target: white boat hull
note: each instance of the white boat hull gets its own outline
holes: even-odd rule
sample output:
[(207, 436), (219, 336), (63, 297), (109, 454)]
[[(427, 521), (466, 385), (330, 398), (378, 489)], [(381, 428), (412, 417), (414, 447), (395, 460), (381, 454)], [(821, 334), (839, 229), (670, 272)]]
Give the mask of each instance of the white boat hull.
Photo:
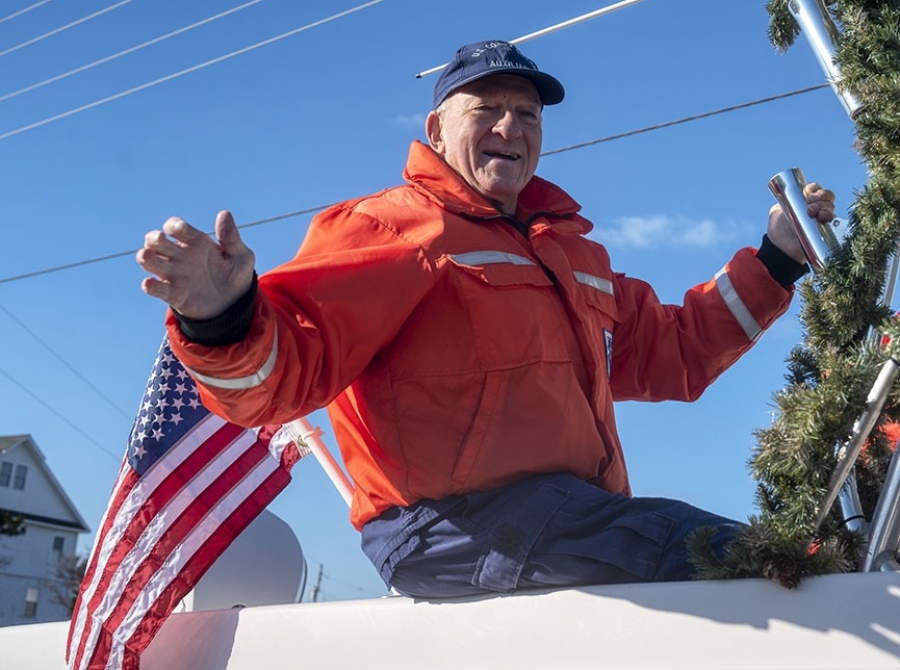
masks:
[[(305, 668), (599, 668), (779, 668), (900, 668), (900, 573), (870, 573), (827, 576), (809, 579), (793, 592), (763, 580), (600, 586), (482, 598), (422, 601), (399, 597), (182, 613), (171, 616), (143, 657), (141, 670), (269, 670)], [(64, 670), (63, 651), (67, 622), (0, 628), (2, 666), (11, 670)]]

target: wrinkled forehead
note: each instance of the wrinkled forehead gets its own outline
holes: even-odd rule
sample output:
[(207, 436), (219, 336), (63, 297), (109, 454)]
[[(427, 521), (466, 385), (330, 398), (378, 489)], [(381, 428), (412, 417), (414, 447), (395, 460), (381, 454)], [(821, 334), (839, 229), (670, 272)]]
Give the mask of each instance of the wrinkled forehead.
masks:
[(501, 96), (512, 96), (532, 102), (540, 106), (541, 102), (540, 96), (534, 84), (528, 79), (522, 76), (504, 73), (483, 77), (461, 86), (451, 93), (448, 98), (461, 94), (485, 99)]

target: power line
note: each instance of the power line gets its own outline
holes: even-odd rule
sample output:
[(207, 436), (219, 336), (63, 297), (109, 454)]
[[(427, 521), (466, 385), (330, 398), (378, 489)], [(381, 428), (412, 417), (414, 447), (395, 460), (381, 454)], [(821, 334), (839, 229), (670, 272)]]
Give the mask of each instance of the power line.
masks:
[(138, 51), (217, 20), (259, 3), (264, 0), (251, 0), (251, 1), (171, 32), (108, 56), (26, 87), (0, 97), (0, 102), (10, 99), (93, 68)]
[(24, 330), (59, 361), (104, 400), (115, 410), (126, 418), (131, 419), (132, 417), (117, 405), (97, 387), (86, 378), (48, 344), (4, 306), (0, 305), (0, 309), (11, 319)]
[(0, 18), (0, 23), (3, 23), (18, 17), (51, 1), (52, 0), (42, 0), (31, 5), (13, 13), (4, 17)]
[[(140, 249), (134, 249), (104, 256), (71, 263), (0, 279), (0, 284), (11, 282), (84, 266), (136, 254)], [(323, 205), (273, 216), (236, 226), (240, 229), (244, 229), (316, 212), (323, 210), (333, 205)]]
[(127, 4), (132, 0), (122, 0), (116, 4), (70, 23), (15, 46), (8, 48), (0, 53), (0, 57), (34, 44), (76, 26), (93, 19)]
[(106, 454), (114, 459), (117, 463), (121, 461), (121, 457), (114, 454), (108, 450), (99, 442), (84, 431), (73, 422), (17, 380), (0, 367), (0, 374), (7, 378), (11, 382), (60, 419)]
[(542, 157), (565, 152), (614, 140), (632, 136), (697, 120), (786, 98), (807, 93), (824, 88), (829, 87), (829, 83), (825, 83), (801, 89), (727, 107), (658, 124), (620, 133), (593, 140), (551, 150), (541, 153)]
[[(814, 91), (828, 87), (828, 83), (808, 87), (687, 117), (608, 136), (543, 152), (540, 157), (552, 155), (649, 132), (738, 110)], [(136, 254), (138, 249), (108, 255), (12, 276), (0, 279), (0, 284), (8, 283), (122, 257)], [(241, 229), (247, 228), (324, 210), (332, 205), (321, 205), (259, 220), (238, 226)]]
[(335, 20), (382, 2), (384, 0), (371, 0), (371, 1), (350, 9), (248, 46), (207, 61), (96, 101), (81, 106), (25, 126), (0, 134), (0, 141), (19, 134), (77, 114), (177, 78), (276, 42), (299, 33)]

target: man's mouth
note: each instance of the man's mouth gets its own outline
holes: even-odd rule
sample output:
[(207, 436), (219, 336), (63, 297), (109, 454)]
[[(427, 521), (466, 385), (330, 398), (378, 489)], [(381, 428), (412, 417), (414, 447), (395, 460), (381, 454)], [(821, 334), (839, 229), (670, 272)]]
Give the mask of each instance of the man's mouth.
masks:
[(512, 152), (496, 151), (485, 151), (486, 155), (492, 158), (497, 158), (507, 160), (517, 160), (521, 157), (520, 154)]

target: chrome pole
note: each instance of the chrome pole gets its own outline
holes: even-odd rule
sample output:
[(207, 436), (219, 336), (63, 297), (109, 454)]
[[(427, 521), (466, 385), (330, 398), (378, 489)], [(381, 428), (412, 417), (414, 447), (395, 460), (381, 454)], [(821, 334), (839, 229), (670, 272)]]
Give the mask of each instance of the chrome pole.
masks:
[(840, 36), (840, 32), (829, 10), (822, 0), (789, 0), (788, 9), (799, 25), (833, 90), (841, 102), (850, 118), (854, 121), (862, 109), (862, 103), (851, 93), (840, 86), (841, 71), (834, 59), (837, 42)]
[[(868, 395), (864, 412), (854, 425), (850, 441), (840, 450), (836, 467), (832, 474), (829, 487), (824, 500), (818, 510), (814, 523), (814, 532), (818, 531), (828, 514), (850, 473), (861, 450), (880, 415), (890, 390), (900, 371), (900, 362), (891, 357), (883, 365)], [(892, 500), (887, 504), (895, 505), (897, 500)]]
[(900, 549), (900, 500), (900, 450), (895, 450), (889, 467), (884, 486), (881, 493), (872, 519), (869, 542), (861, 567), (862, 572), (893, 570), (897, 570), (897, 556)]
[[(838, 245), (837, 239), (832, 226), (817, 221), (807, 215), (807, 202), (803, 192), (806, 182), (802, 171), (798, 168), (792, 168), (774, 175), (769, 182), (769, 187), (775, 198), (782, 208), (800, 242), (802, 250), (814, 272), (818, 271)], [(851, 474), (856, 455), (848, 463), (847, 472), (839, 479), (833, 480), (824, 504), (820, 509), (816, 521), (817, 530), (839, 494), (844, 521), (848, 528), (864, 533), (868, 525), (858, 494), (856, 480)], [(863, 437), (859, 442), (860, 446), (871, 430), (871, 425)], [(843, 448), (840, 453), (847, 453), (847, 448)], [(881, 406), (873, 417), (877, 418)], [(861, 426), (858, 421), (855, 431)]]
[(802, 171), (798, 168), (793, 168), (775, 174), (769, 181), (769, 187), (775, 198), (782, 208), (799, 240), (804, 253), (813, 271), (818, 271), (830, 255), (839, 245), (832, 225), (822, 223), (810, 217), (807, 213), (807, 202), (803, 192), (806, 182)]
[(855, 474), (855, 469), (852, 469), (842, 486), (839, 495), (839, 500), (845, 527), (851, 531), (859, 533), (863, 535), (867, 535), (869, 531), (869, 524), (862, 510), (862, 505), (859, 497), (857, 481)]
[[(585, 14), (531, 33), (509, 40), (510, 43), (516, 45), (569, 27), (623, 8), (637, 3), (643, 0), (621, 0), (613, 4)], [(440, 71), (447, 67), (448, 63), (442, 64), (420, 72), (415, 75), (416, 78), (421, 78)]]
[[(850, 118), (855, 121), (864, 107), (857, 97), (840, 86), (842, 73), (834, 58), (841, 33), (824, 0), (789, 0), (788, 7), (806, 38), (828, 81)], [(854, 427), (854, 432), (849, 444), (841, 450), (843, 457), (835, 471), (828, 494), (817, 516), (816, 529), (822, 523), (840, 489), (842, 509), (846, 520), (852, 519), (859, 509), (858, 494), (855, 498), (847, 483), (852, 478), (852, 489), (855, 489), (855, 477), (848, 477), (861, 447), (873, 427), (887, 395), (897, 375), (897, 361), (892, 358), (885, 362), (867, 401), (867, 409)], [(900, 458), (896, 449), (869, 528), (867, 551), (861, 565), (860, 571), (900, 571), (898, 556), (900, 550)], [(892, 307), (900, 266), (900, 240), (898, 240), (882, 293), (881, 304)], [(881, 388), (882, 400), (871, 404), (878, 385), (887, 381), (891, 381)], [(870, 336), (877, 337), (874, 327)]]

